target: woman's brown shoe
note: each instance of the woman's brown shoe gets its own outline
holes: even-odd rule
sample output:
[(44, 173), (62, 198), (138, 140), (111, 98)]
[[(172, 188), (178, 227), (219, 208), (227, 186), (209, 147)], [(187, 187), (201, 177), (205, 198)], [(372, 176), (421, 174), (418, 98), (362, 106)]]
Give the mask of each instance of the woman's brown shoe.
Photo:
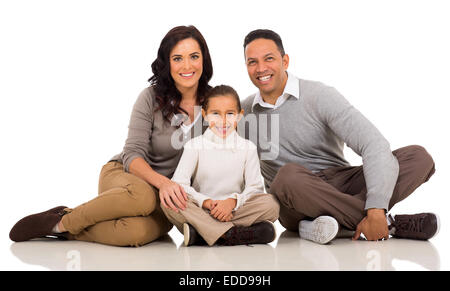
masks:
[(64, 209), (68, 207), (65, 206), (59, 206), (40, 213), (30, 215), (23, 218), (16, 223), (11, 230), (9, 234), (10, 239), (16, 242), (20, 242), (30, 240), (36, 238), (41, 238), (50, 235), (55, 236), (55, 233), (53, 233), (53, 229), (56, 224), (60, 221), (62, 217), (65, 213)]

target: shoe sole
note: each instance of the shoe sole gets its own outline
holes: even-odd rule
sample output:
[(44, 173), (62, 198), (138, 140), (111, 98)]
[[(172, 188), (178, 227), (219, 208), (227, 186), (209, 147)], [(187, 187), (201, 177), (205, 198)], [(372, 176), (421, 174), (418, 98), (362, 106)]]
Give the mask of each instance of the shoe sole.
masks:
[(186, 223), (184, 223), (183, 226), (184, 241), (184, 245), (187, 246), (189, 245), (190, 236), (189, 225)]
[(333, 240), (336, 237), (339, 230), (339, 225), (337, 221), (333, 217), (329, 216), (321, 216), (311, 221), (299, 221), (299, 234), (301, 238), (315, 242), (321, 244), (326, 244)]

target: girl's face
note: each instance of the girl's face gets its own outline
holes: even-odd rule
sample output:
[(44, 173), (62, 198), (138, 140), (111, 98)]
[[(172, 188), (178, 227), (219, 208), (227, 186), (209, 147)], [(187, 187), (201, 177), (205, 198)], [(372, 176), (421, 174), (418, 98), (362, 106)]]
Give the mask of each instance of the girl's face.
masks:
[(221, 96), (215, 96), (209, 99), (206, 113), (203, 108), (202, 111), (203, 118), (209, 122), (209, 127), (214, 133), (220, 137), (225, 138), (235, 130), (238, 122), (241, 118), (244, 112), (244, 110), (238, 111), (238, 105), (234, 97), (227, 95)]
[(188, 38), (178, 42), (173, 48), (170, 54), (170, 72), (177, 88), (181, 92), (194, 88), (196, 89), (203, 70), (203, 59), (200, 46), (197, 41), (192, 38)]

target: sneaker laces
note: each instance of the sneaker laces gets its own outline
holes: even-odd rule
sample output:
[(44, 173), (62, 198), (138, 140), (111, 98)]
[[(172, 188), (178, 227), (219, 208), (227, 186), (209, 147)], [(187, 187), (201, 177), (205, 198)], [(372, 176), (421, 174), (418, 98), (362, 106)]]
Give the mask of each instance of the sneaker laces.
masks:
[(408, 217), (399, 217), (393, 222), (393, 226), (398, 230), (403, 231), (414, 232), (418, 233), (423, 232), (423, 227), (424, 217), (410, 216), (406, 216)]

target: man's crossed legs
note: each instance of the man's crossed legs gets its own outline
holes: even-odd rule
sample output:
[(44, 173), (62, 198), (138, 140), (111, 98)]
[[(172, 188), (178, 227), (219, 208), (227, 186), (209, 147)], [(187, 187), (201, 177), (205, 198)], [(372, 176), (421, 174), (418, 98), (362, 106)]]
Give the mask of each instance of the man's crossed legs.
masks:
[[(280, 205), (280, 216), (279, 220), (282, 226), (291, 231), (299, 231), (302, 237), (302, 231), (313, 235), (305, 238), (321, 243), (326, 243), (335, 237), (336, 233), (328, 234), (328, 237), (317, 238), (317, 229), (328, 225), (331, 232), (338, 232), (332, 225), (334, 220), (343, 228), (354, 231), (361, 220), (365, 217), (366, 187), (363, 170), (363, 166), (353, 167), (333, 167), (314, 173), (297, 164), (289, 163), (280, 168), (270, 187), (270, 192), (279, 198)], [(398, 149), (392, 152), (399, 162), (399, 175), (389, 205), (389, 210), (397, 203), (410, 195), (414, 190), (427, 181), (435, 173), (435, 165), (433, 159), (422, 146), (413, 145)], [(398, 215), (390, 221), (396, 228), (394, 235), (419, 239), (428, 239), (436, 234), (439, 228), (437, 215), (428, 213), (416, 215)]]

